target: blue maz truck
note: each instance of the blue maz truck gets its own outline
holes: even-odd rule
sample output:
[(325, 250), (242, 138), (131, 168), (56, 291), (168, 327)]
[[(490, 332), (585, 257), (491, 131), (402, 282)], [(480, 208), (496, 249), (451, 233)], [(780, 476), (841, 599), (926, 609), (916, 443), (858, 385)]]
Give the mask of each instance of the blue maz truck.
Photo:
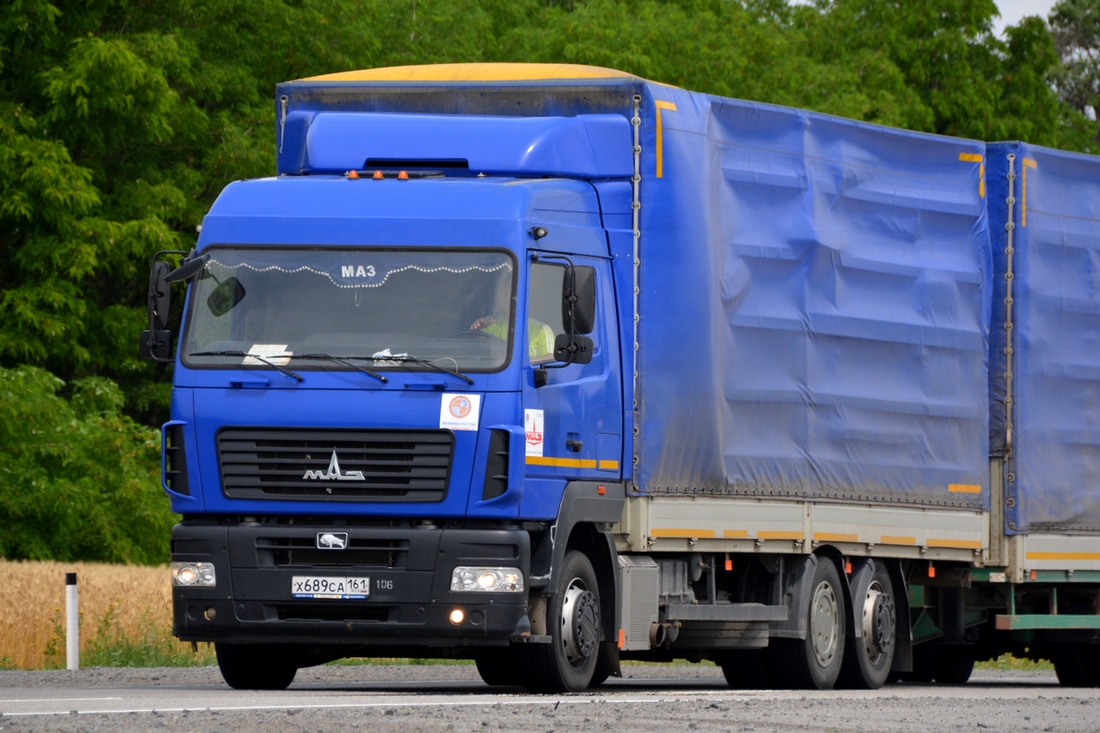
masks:
[[(1011, 654), (1052, 661), (1063, 685), (1100, 685), (1100, 159), (1013, 142), (991, 144), (893, 129), (797, 110), (694, 93), (606, 69), (565, 65), (461, 64), (365, 70), (283, 83), (275, 91), (277, 176), (229, 184), (204, 219), (195, 251), (159, 253), (152, 263), (146, 355), (174, 363), (171, 419), (163, 428), (163, 481), (179, 521), (170, 542), (175, 634), (183, 641), (213, 642), (226, 683), (239, 688), (284, 688), (299, 668), (345, 657), (472, 658), (485, 682), (551, 692), (584, 690), (620, 673), (620, 660), (713, 660), (732, 686), (876, 688), (896, 678), (964, 682), (977, 661)], [(178, 338), (168, 331), (172, 283), (188, 286)]]

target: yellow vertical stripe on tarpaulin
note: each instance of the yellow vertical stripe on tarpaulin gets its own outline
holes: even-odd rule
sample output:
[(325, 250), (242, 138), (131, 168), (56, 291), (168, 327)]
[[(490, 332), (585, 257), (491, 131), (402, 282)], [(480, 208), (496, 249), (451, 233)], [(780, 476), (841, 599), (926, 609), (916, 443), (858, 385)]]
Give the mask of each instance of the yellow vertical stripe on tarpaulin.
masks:
[(985, 198), (985, 172), (984, 159), (982, 155), (973, 153), (959, 153), (959, 160), (963, 162), (974, 162), (979, 163), (979, 193), (981, 198)]
[(1022, 210), (1021, 225), (1026, 227), (1027, 219), (1027, 172), (1028, 168), (1037, 169), (1037, 163), (1034, 159), (1023, 158), (1022, 188)]
[(672, 102), (657, 100), (655, 101), (656, 115), (656, 178), (663, 178), (663, 137), (662, 110), (676, 111), (676, 105)]

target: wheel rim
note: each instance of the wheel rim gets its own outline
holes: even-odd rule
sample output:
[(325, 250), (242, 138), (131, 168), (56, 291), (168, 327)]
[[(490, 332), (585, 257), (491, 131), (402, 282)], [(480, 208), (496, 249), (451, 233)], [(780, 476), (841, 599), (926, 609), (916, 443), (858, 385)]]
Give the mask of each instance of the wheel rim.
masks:
[(811, 608), (810, 631), (813, 650), (817, 662), (822, 668), (829, 667), (837, 653), (839, 645), (840, 606), (833, 586), (827, 582), (821, 582), (814, 591)]
[(872, 664), (876, 663), (892, 649), (896, 620), (891, 596), (885, 592), (881, 584), (876, 580), (869, 587), (864, 601), (862, 618), (863, 624), (863, 641), (868, 659)]
[(599, 617), (598, 603), (594, 593), (588, 590), (579, 578), (574, 578), (565, 593), (561, 617), (561, 634), (566, 658), (572, 667), (578, 668), (594, 655), (598, 639)]

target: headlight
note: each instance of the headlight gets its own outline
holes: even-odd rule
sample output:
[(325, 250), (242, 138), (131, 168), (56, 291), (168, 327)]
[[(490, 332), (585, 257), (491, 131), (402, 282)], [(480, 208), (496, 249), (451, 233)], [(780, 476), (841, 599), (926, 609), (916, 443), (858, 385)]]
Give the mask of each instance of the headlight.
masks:
[(213, 563), (201, 562), (188, 563), (172, 562), (171, 567), (172, 586), (181, 587), (216, 587), (215, 567)]
[(522, 592), (524, 588), (523, 576), (519, 568), (509, 567), (456, 567), (453, 571), (450, 590), (460, 592)]

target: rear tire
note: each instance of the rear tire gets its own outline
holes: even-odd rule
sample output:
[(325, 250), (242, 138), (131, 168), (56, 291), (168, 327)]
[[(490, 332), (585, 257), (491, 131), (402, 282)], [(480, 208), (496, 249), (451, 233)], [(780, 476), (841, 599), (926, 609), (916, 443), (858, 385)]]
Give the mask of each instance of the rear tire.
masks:
[(862, 618), (862, 637), (848, 639), (840, 681), (843, 687), (862, 689), (877, 689), (887, 682), (892, 667), (896, 645), (897, 618), (892, 585), (887, 569), (882, 562), (874, 562), (869, 576), (859, 573), (852, 579), (857, 583), (852, 588), (852, 598), (857, 624)]
[(552, 640), (550, 644), (531, 645), (527, 647), (529, 663), (524, 684), (530, 691), (554, 693), (583, 691), (588, 688), (594, 677), (599, 657), (601, 617), (599, 590), (595, 573), (588, 558), (580, 552), (570, 551), (565, 556), (558, 578), (557, 589), (550, 601), (547, 613), (547, 627)]
[(1100, 686), (1100, 669), (1097, 668), (1096, 647), (1088, 646), (1067, 646), (1060, 649), (1052, 655), (1052, 660), (1059, 683), (1063, 686), (1068, 687), (1094, 688)]
[(970, 650), (965, 648), (944, 649), (932, 659), (932, 677), (939, 684), (959, 685), (966, 684), (973, 672), (975, 660)]
[(773, 639), (770, 646), (769, 663), (771, 679), (779, 685), (796, 689), (831, 689), (836, 683), (841, 670), (845, 649), (846, 609), (840, 577), (835, 565), (827, 558), (818, 555), (811, 583), (811, 590), (805, 606), (796, 610), (806, 619), (807, 639)]
[(226, 683), (234, 689), (269, 690), (284, 690), (292, 683), (298, 668), (296, 664), (288, 658), (289, 650), (278, 645), (257, 644), (251, 645), (216, 643), (215, 647), (219, 668)]

